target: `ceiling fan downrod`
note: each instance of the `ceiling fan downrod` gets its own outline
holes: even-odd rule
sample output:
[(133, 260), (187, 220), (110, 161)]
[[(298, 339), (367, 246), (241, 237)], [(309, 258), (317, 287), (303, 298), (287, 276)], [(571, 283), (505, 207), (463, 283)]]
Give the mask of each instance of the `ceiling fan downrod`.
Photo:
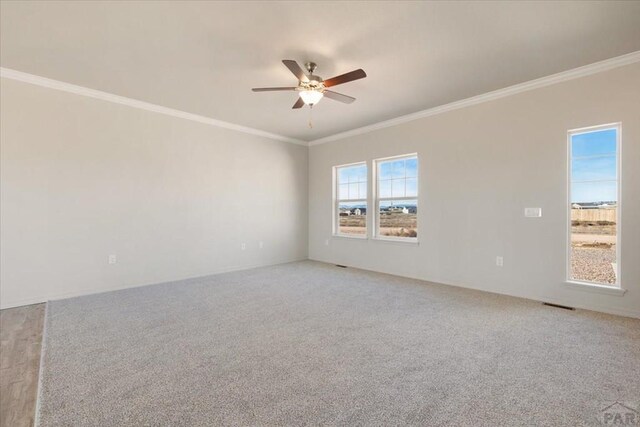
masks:
[(308, 62), (304, 64), (306, 68), (312, 76), (317, 66), (317, 64), (313, 62)]

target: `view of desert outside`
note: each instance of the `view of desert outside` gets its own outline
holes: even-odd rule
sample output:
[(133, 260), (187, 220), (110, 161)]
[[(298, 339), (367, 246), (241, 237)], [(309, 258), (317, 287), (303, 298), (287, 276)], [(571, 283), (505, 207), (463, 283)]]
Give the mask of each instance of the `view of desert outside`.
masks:
[(336, 177), (338, 205), (338, 233), (352, 235), (366, 235), (367, 192), (367, 168), (366, 164), (357, 164), (355, 165), (338, 167)]
[(342, 234), (357, 235), (366, 235), (366, 213), (367, 207), (366, 203), (358, 202), (352, 203), (339, 203), (339, 231)]
[(380, 202), (379, 219), (379, 234), (382, 236), (397, 237), (404, 237), (417, 238), (417, 200), (402, 200), (404, 201), (386, 202)]
[[(379, 228), (378, 235), (382, 237), (417, 238), (417, 204), (418, 178), (418, 158), (414, 155), (377, 161), (377, 192), (380, 199), (375, 209)], [(367, 168), (365, 164), (357, 164), (348, 166), (337, 167), (336, 171), (338, 206), (338, 230), (339, 234), (366, 236), (367, 232)]]
[(378, 209), (378, 236), (383, 237), (410, 238), (417, 238), (418, 234), (417, 223), (417, 200), (415, 199), (418, 195), (418, 160), (416, 156), (409, 156), (404, 158), (391, 159), (378, 162), (378, 195), (380, 199)]
[[(395, 237), (406, 237), (417, 238), (417, 205), (416, 200), (408, 200), (395, 204), (385, 203), (381, 203), (379, 215), (380, 226), (379, 233), (382, 236)], [(358, 203), (340, 203), (339, 206), (340, 215), (339, 220), (339, 230), (341, 234), (362, 235), (366, 235), (366, 215), (367, 209), (366, 204)]]
[(571, 279), (609, 285), (617, 285), (617, 263), (616, 254), (617, 232), (617, 185), (617, 129), (613, 128), (571, 135)]

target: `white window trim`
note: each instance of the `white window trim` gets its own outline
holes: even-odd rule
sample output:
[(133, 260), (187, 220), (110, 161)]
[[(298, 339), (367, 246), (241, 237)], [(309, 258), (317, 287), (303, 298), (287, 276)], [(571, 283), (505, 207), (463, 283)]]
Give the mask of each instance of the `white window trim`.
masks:
[(406, 245), (420, 245), (418, 238), (406, 237), (379, 236), (377, 237), (373, 237), (372, 240), (378, 242), (382, 243), (386, 243)]
[(605, 285), (588, 282), (584, 282), (571, 280), (567, 280), (563, 285), (569, 288), (584, 291), (601, 294), (613, 295), (616, 296), (622, 296), (626, 293), (625, 289), (609, 285)]
[[(333, 224), (332, 237), (347, 238), (352, 239), (367, 240), (369, 235), (368, 216), (369, 206), (370, 206), (368, 198), (369, 188), (369, 166), (367, 161), (362, 161), (334, 166), (332, 169), (333, 180), (333, 195), (332, 214)], [(339, 199), (338, 178), (338, 168), (363, 165), (367, 168), (367, 197), (363, 199), (355, 199), (341, 200)], [(339, 203), (345, 203), (364, 202), (367, 207), (367, 219), (365, 225), (365, 235), (360, 235), (344, 233), (340, 233), (339, 220)]]
[(388, 197), (381, 200), (390, 201), (416, 200), (416, 208), (419, 209), (420, 173), (420, 161), (418, 157), (418, 153), (409, 153), (400, 155), (374, 159), (372, 163), (372, 168), (373, 204), (373, 225), (372, 229), (373, 235), (372, 239), (376, 241), (419, 245), (419, 237), (404, 237), (382, 236), (379, 231), (380, 223), (379, 213), (380, 207), (379, 187), (378, 182), (379, 164), (386, 161), (409, 158), (415, 157), (418, 161), (418, 169), (416, 178), (418, 183), (418, 193), (415, 198), (407, 197)]
[[(622, 213), (622, 183), (621, 178), (622, 126), (621, 122), (607, 124), (574, 129), (567, 131), (567, 188), (566, 251), (565, 285), (583, 290), (588, 290), (599, 293), (618, 295), (622, 295), (627, 291), (622, 288), (621, 279), (621, 259), (622, 225), (621, 217)], [(617, 190), (616, 235), (616, 284), (606, 284), (594, 282), (576, 280), (571, 278), (571, 237), (572, 233), (571, 222), (571, 210), (572, 202), (571, 198), (572, 168), (572, 136), (608, 129), (616, 129), (616, 174)]]

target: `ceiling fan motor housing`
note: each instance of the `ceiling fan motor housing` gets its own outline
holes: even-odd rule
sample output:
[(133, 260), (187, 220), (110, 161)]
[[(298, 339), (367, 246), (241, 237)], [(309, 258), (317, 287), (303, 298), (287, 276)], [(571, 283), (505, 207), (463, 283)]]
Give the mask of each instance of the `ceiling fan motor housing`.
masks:
[(324, 89), (323, 79), (321, 77), (313, 75), (309, 75), (311, 76), (308, 76), (309, 80), (308, 82), (301, 82), (299, 83), (299, 87), (303, 90), (319, 90)]
[(307, 82), (300, 82), (300, 85), (306, 89), (323, 89), (323, 79), (319, 76), (313, 74), (316, 68), (317, 68), (317, 64), (313, 62), (308, 62), (304, 64), (310, 74), (307, 77), (309, 81)]
[(336, 101), (349, 104), (356, 100), (355, 98), (329, 90), (327, 88), (366, 77), (366, 73), (361, 69), (356, 70), (337, 76), (325, 81), (319, 76), (313, 74), (318, 66), (313, 62), (308, 62), (305, 64), (306, 72), (301, 68), (295, 60), (291, 60), (283, 59), (283, 64), (297, 77), (298, 85), (294, 87), (253, 88), (253, 92), (282, 91), (296, 91), (300, 94), (298, 99), (292, 108), (297, 109), (305, 105), (314, 105), (322, 99), (324, 95)]

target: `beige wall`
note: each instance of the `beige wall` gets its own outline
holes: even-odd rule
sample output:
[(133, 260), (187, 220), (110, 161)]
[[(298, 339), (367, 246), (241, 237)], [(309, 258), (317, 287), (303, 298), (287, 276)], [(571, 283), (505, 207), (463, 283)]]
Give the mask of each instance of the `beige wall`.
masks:
[[(1, 171), (0, 298), (2, 307), (189, 277), (304, 258), (314, 259), (489, 291), (640, 317), (640, 138), (640, 63), (334, 142), (307, 148), (10, 80), (1, 79)], [(622, 121), (622, 286), (628, 291), (620, 297), (565, 285), (566, 219), (566, 131), (570, 129)], [(341, 164), (418, 151), (420, 158), (420, 245), (331, 237), (331, 167)], [(543, 207), (543, 218), (524, 218), (523, 207)], [(504, 268), (495, 267), (495, 256), (504, 256)], [(108, 265), (108, 254), (117, 254), (118, 263)]]
[[(1, 270), (0, 297), (2, 307), (38, 302), (48, 299), (205, 275), (222, 271), (307, 258), (307, 148), (89, 98), (6, 79), (1, 80)], [(117, 265), (108, 265), (109, 254), (117, 254)]]
[[(640, 317), (640, 150), (640, 63), (422, 119), (350, 138), (311, 147), (309, 153), (309, 256), (313, 259), (461, 286), (632, 316)], [(564, 284), (566, 273), (567, 199), (567, 130), (622, 121), (622, 286), (628, 290), (623, 296), (605, 294)], [(413, 245), (332, 237), (332, 166), (413, 152), (420, 154), (419, 245)], [(524, 207), (543, 207), (543, 218), (524, 218)], [(504, 268), (496, 267), (496, 255), (504, 256)]]

